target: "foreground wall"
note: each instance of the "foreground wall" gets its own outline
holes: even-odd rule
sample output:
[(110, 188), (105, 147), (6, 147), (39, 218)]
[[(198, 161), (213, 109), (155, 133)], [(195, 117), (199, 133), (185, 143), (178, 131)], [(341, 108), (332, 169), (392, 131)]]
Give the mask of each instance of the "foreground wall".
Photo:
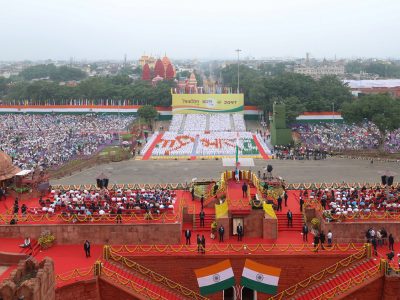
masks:
[(80, 244), (88, 238), (94, 244), (179, 244), (181, 235), (181, 223), (171, 224), (93, 224), (76, 224), (34, 225), (30, 224), (12, 225), (0, 225), (0, 238), (12, 237), (24, 239), (27, 235), (32, 239), (37, 239), (43, 230), (49, 230), (56, 236), (56, 243), (61, 244)]
[(396, 222), (362, 222), (357, 223), (353, 222), (347, 222), (343, 223), (333, 222), (330, 223), (322, 222), (322, 228), (325, 232), (332, 231), (334, 239), (334, 242), (346, 243), (351, 242), (366, 242), (366, 233), (368, 229), (372, 227), (376, 230), (380, 229), (385, 228), (388, 234), (392, 233), (396, 241), (400, 241), (400, 222), (398, 221)]
[(77, 300), (81, 299), (90, 300), (100, 300), (100, 297), (98, 288), (97, 279), (88, 280), (80, 281), (56, 289), (56, 300)]
[[(203, 256), (199, 255), (189, 256), (167, 257), (165, 256), (161, 259), (154, 259), (154, 257), (130, 257), (131, 260), (135, 261), (164, 276), (183, 285), (184, 286), (198, 292), (198, 284), (193, 270), (214, 264), (223, 260), (229, 258), (231, 261), (235, 276), (236, 283), (239, 284), (244, 264), (246, 257), (261, 263), (282, 268), (282, 271), (279, 284), (279, 292), (300, 281), (348, 256), (348, 254), (335, 256), (316, 253), (309, 255), (267, 255), (261, 257), (257, 255), (252, 256), (236, 255), (225, 256), (223, 255), (211, 255)], [(222, 299), (222, 291), (208, 298), (218, 300)], [(173, 266), (187, 266), (178, 269)], [(260, 296), (259, 299), (265, 299)]]

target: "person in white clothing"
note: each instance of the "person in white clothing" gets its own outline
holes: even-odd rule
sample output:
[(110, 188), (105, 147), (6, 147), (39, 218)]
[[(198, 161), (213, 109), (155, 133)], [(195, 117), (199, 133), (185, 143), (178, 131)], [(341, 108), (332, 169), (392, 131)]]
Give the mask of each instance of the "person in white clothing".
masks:
[(328, 231), (327, 236), (328, 246), (332, 246), (332, 239), (333, 235), (330, 229), (329, 232)]

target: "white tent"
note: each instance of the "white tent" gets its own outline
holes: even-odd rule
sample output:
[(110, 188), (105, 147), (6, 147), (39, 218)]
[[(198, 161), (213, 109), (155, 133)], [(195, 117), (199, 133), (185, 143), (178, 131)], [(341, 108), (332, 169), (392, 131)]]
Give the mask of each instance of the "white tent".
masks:
[[(253, 167), (255, 166), (254, 161), (254, 159), (250, 158), (239, 158), (240, 167)], [(236, 159), (234, 158), (223, 158), (222, 161), (224, 167), (235, 167), (236, 165)]]

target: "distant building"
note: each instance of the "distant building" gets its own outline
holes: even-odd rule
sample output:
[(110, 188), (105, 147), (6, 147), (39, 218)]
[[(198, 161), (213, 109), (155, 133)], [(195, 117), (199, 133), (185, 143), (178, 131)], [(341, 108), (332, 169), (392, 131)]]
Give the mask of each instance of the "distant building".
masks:
[(310, 76), (316, 79), (318, 79), (324, 76), (331, 75), (340, 76), (338, 77), (343, 77), (345, 73), (345, 69), (344, 65), (323, 65), (313, 66), (299, 65), (295, 65), (294, 68), (293, 72), (296, 73)]
[(347, 84), (351, 90), (354, 96), (358, 96), (361, 94), (378, 94), (387, 93), (395, 98), (400, 98), (400, 79), (386, 79), (384, 80), (343, 80), (343, 83)]
[(147, 65), (151, 68), (154, 68), (156, 62), (156, 58), (150, 55), (142, 55), (139, 60), (139, 65), (143, 68), (145, 64), (149, 64)]
[[(165, 56), (161, 59), (156, 59), (153, 64), (153, 58), (149, 59), (149, 56), (142, 56), (139, 60), (139, 64), (141, 65), (143, 70), (142, 73), (142, 80), (150, 81), (157, 78), (156, 82), (160, 81), (160, 77), (162, 79), (173, 80), (176, 74), (176, 70), (167, 56)], [(143, 61), (145, 63), (142, 65)]]

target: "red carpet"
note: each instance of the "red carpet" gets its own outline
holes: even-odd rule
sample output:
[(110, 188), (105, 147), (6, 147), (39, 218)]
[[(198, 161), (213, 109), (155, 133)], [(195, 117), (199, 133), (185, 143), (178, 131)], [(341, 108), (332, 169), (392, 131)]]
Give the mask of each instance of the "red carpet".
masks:
[(324, 293), (329, 291), (333, 289), (337, 286), (353, 278), (353, 279), (359, 275), (363, 272), (372, 268), (377, 265), (377, 262), (372, 259), (368, 259), (358, 263), (357, 264), (342, 271), (334, 274), (319, 282), (317, 286), (312, 286), (308, 289), (307, 289), (299, 295), (294, 297), (293, 299), (303, 300), (314, 299), (320, 297)]
[(264, 158), (262, 159), (268, 160), (269, 158), (269, 157), (265, 151), (264, 150), (255, 134), (254, 136), (253, 134), (253, 139), (260, 153), (260, 155)]
[(163, 134), (164, 133), (160, 133), (155, 139), (145, 154), (143, 155), (142, 160), (148, 160), (151, 156), (153, 150), (157, 144), (161, 141)]
[(251, 209), (251, 207), (249, 203), (249, 198), (247, 194), (243, 197), (242, 186), (244, 181), (240, 179), (239, 183), (234, 180), (230, 180), (228, 181), (227, 192), (227, 197), (230, 201), (229, 206), (229, 210), (232, 211), (241, 212), (245, 214), (246, 214), (250, 213)]
[(135, 272), (119, 265), (105, 261), (104, 262), (104, 268), (103, 273), (106, 273), (108, 275), (102, 275), (112, 280), (118, 284), (126, 287), (129, 289), (132, 289), (129, 284), (122, 285), (118, 279), (124, 283), (128, 280), (133, 281), (134, 285), (137, 290), (148, 289), (140, 292), (143, 295), (147, 295), (151, 298), (148, 299), (160, 299), (158, 298), (165, 299), (178, 300), (182, 298), (172, 293), (167, 289), (153, 283), (148, 279), (145, 280), (135, 274)]
[(62, 274), (72, 270), (77, 269), (89, 267), (93, 266), (93, 265), (96, 260), (101, 258), (102, 252), (102, 245), (91, 245), (91, 257), (86, 258), (83, 246), (84, 240), (81, 245), (56, 245), (47, 250), (41, 251), (36, 255), (36, 259), (40, 261), (45, 257), (50, 257), (54, 260), (55, 264), (55, 274)]

